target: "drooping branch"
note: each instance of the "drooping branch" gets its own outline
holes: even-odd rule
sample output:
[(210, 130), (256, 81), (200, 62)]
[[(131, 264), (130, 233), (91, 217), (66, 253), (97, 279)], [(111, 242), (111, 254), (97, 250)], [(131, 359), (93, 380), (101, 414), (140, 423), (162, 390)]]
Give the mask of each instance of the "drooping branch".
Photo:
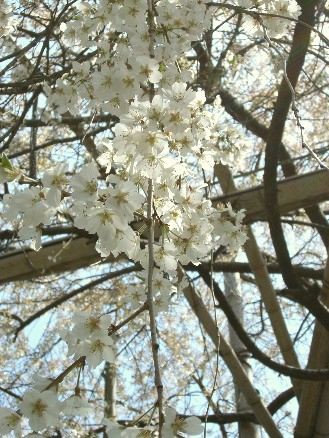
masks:
[(57, 307), (80, 294), (86, 292), (92, 288), (95, 287), (104, 282), (135, 271), (136, 267), (134, 266), (123, 268), (123, 269), (108, 273), (97, 279), (90, 282), (85, 285), (70, 292), (58, 298), (32, 315), (20, 324), (20, 325), (15, 331), (15, 337), (25, 328), (38, 318)]
[(252, 408), (259, 423), (271, 437), (276, 438), (282, 437), (274, 422), (270, 413), (264, 404), (260, 396), (251, 383), (237, 356), (231, 347), (220, 333), (212, 317), (209, 313), (201, 298), (197, 294), (191, 284), (182, 290), (187, 301), (208, 335), (218, 350), (219, 353), (230, 370), (235, 379), (236, 383), (240, 388), (250, 407)]
[[(208, 423), (222, 424), (229, 424), (237, 422), (252, 422), (259, 423), (255, 415), (251, 412), (247, 412), (243, 413), (220, 413), (210, 414), (207, 418)], [(267, 406), (268, 411), (273, 415), (287, 403), (295, 396), (293, 388), (290, 388), (280, 394), (271, 402)], [(179, 414), (179, 416), (184, 418), (188, 418), (188, 416)], [(204, 416), (197, 416), (202, 420), (204, 420)]]
[(241, 325), (238, 319), (226, 299), (217, 282), (212, 280), (209, 271), (205, 270), (202, 266), (198, 266), (198, 272), (209, 288), (212, 282), (213, 288), (216, 299), (231, 325), (240, 339), (244, 344), (248, 350), (252, 353), (253, 357), (269, 368), (282, 374), (296, 379), (307, 380), (312, 380), (316, 381), (321, 380), (329, 380), (329, 369), (311, 370), (307, 369), (305, 370), (281, 364), (273, 360), (259, 349)]

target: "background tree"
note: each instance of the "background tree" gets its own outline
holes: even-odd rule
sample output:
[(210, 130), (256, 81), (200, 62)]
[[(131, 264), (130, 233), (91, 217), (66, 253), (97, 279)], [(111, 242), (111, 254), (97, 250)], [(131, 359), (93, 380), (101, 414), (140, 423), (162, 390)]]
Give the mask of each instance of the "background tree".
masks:
[[(10, 8), (1, 5), (1, 146), (2, 216), (0, 272), (1, 287), (2, 353), (1, 405), (15, 410), (24, 396), (21, 413), (31, 418), (25, 394), (32, 385), (46, 395), (43, 401), (54, 415), (60, 408), (53, 392), (57, 388), (59, 400), (68, 399), (60, 425), (50, 418), (32, 428), (46, 436), (117, 436), (160, 428), (162, 435), (200, 431), (192, 414), (203, 420), (205, 436), (274, 436), (316, 437), (329, 435), (327, 410), (329, 367), (328, 269), (326, 258), (329, 239), (326, 207), (329, 177), (326, 162), (328, 147), (326, 123), (328, 111), (327, 40), (328, 12), (325, 2), (309, 0), (295, 2), (273, 1), (240, 1), (232, 3), (173, 1), (125, 1), (73, 2), (51, 1), (19, 1)], [(87, 197), (86, 206), (96, 192), (93, 184), (99, 185), (98, 202), (104, 202), (108, 188), (120, 205), (118, 172), (115, 163), (127, 163), (113, 147), (123, 137), (128, 110), (136, 112), (136, 123), (148, 124), (134, 93), (146, 103), (176, 82), (188, 83), (188, 90), (205, 93), (198, 110), (219, 118), (209, 128), (209, 139), (201, 125), (188, 129), (158, 102), (153, 113), (165, 114), (162, 132), (174, 132), (170, 153), (181, 156), (194, 180), (188, 198), (198, 214), (209, 199), (218, 212), (214, 226), (215, 246), (202, 240), (199, 229), (186, 240), (195, 245), (200, 265), (186, 260), (170, 271), (175, 255), (168, 250), (163, 256), (153, 255), (156, 270), (164, 264), (165, 275), (154, 275), (150, 286), (150, 265), (145, 259), (148, 248), (162, 248), (177, 217), (166, 218), (168, 206), (160, 204), (155, 167), (132, 153), (129, 163), (142, 171), (138, 194), (133, 186), (126, 186), (131, 200), (125, 214), (135, 235), (115, 222), (113, 226), (130, 240), (131, 248), (107, 252), (108, 230), (101, 240), (101, 225), (85, 221), (86, 209), (71, 208), (69, 193)], [(110, 332), (104, 363), (81, 348), (87, 334), (82, 315), (71, 317), (78, 310), (101, 318), (93, 321)], [(24, 228), (16, 221), (27, 199), (13, 193), (42, 185), (47, 188), (39, 199), (23, 209), (25, 217), (30, 210), (33, 222)], [(154, 291), (166, 290), (156, 301), (156, 328), (149, 321), (150, 302), (143, 291), (146, 282)], [(50, 219), (48, 210), (32, 210), (46, 195), (49, 207), (62, 200), (61, 208)], [(179, 170), (174, 184), (161, 187), (164, 193), (184, 186), (184, 172)], [(81, 357), (68, 357), (67, 344), (72, 347), (77, 338), (80, 343)], [(8, 411), (0, 411), (0, 431), (7, 434)], [(199, 131), (210, 145), (209, 150), (192, 143)], [(152, 140), (159, 145), (154, 161), (161, 159), (163, 137)], [(185, 52), (170, 68), (170, 54)], [(146, 254), (137, 261), (133, 242)], [(30, 429), (24, 419), (22, 433), (26, 436)], [(179, 422), (175, 417), (168, 405), (180, 412)], [(148, 63), (144, 64), (143, 51), (148, 50)], [(88, 195), (80, 188), (88, 182)], [(157, 62), (160, 51), (166, 62)], [(11, 411), (13, 424), (18, 416)], [(118, 431), (119, 424), (130, 428)], [(40, 381), (40, 376), (56, 380)], [(28, 238), (36, 250), (29, 249)], [(88, 400), (90, 409), (80, 400)]]

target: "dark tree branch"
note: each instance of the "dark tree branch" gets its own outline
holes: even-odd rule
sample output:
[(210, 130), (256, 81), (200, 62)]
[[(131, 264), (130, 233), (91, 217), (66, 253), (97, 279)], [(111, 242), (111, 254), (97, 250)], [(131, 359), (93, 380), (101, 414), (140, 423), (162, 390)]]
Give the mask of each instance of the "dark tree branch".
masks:
[[(281, 364), (273, 360), (260, 350), (250, 337), (241, 324), (228, 302), (224, 294), (221, 290), (217, 282), (213, 280), (209, 271), (198, 265), (198, 271), (201, 276), (209, 288), (212, 286), (216, 300), (228, 319), (228, 321), (236, 333), (239, 338), (254, 358), (269, 368), (282, 374), (296, 379), (307, 380), (329, 380), (329, 369), (321, 370), (305, 370)], [(329, 329), (329, 319), (327, 316), (326, 328)]]
[[(206, 269), (210, 270), (211, 269), (215, 272), (227, 272), (248, 273), (252, 273), (252, 271), (249, 264), (241, 262), (215, 262), (211, 268), (206, 262), (201, 265)], [(317, 280), (323, 280), (323, 269), (315, 269), (303, 267), (294, 264), (294, 269), (297, 275), (307, 278), (311, 278)], [(267, 265), (267, 269), (270, 273), (277, 274), (281, 274), (281, 270), (279, 264), (271, 263)], [(191, 263), (184, 268), (189, 271), (198, 271), (198, 266)]]
[[(218, 413), (212, 414), (207, 416), (207, 422), (211, 423), (220, 424), (228, 424), (238, 422), (244, 422), (242, 421), (251, 422), (258, 423), (258, 422), (254, 414), (250, 412), (243, 413)], [(273, 415), (295, 396), (293, 388), (289, 388), (289, 389), (278, 395), (267, 407), (270, 413)], [(189, 418), (189, 415), (180, 415), (179, 413), (179, 417), (185, 418)], [(201, 421), (205, 421), (205, 416), (198, 416)]]
[[(299, 76), (303, 66), (310, 40), (311, 30), (297, 22), (295, 29), (291, 50), (287, 62), (286, 69), (287, 77), (283, 78), (278, 91), (278, 95), (269, 129), (265, 153), (265, 160), (264, 183), (265, 205), (268, 216), (268, 220), (271, 236), (278, 260), (282, 270), (283, 278), (289, 288), (297, 288), (300, 284), (294, 273), (286, 241), (284, 235), (280, 219), (280, 215), (277, 194), (277, 166), (279, 158), (279, 151), (282, 140), (285, 124), (291, 104), (294, 98), (290, 86), (295, 89)], [(302, 12), (300, 19), (313, 27), (314, 21), (316, 1), (303, 1), (301, 6)]]
[[(239, 103), (236, 100), (227, 90), (221, 88), (217, 91), (221, 98), (222, 104), (228, 114), (230, 114), (232, 118), (238, 122), (252, 133), (265, 141), (267, 140), (269, 134), (269, 130), (266, 126), (262, 124), (248, 111)], [(329, 246), (329, 230), (326, 229), (329, 225), (319, 206), (313, 206), (305, 208), (305, 211), (312, 223), (319, 225), (317, 229), (322, 240), (327, 249)], [(292, 158), (284, 144), (280, 141), (279, 150), (279, 160), (285, 177), (289, 177), (297, 175), (298, 173), (297, 169), (292, 160)]]

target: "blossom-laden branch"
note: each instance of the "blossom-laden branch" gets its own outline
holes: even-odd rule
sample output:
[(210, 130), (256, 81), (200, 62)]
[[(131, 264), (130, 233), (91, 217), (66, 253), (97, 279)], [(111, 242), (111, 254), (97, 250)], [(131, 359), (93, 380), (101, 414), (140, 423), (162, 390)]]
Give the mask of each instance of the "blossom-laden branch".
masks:
[(153, 208), (153, 183), (151, 179), (149, 179), (148, 188), (148, 195), (147, 199), (148, 205), (147, 213), (148, 225), (148, 255), (149, 253), (148, 264), (147, 289), (147, 303), (149, 312), (152, 349), (155, 377), (155, 384), (157, 391), (158, 399), (157, 397), (157, 402), (159, 413), (159, 436), (162, 437), (162, 430), (164, 418), (163, 415), (163, 386), (161, 378), (159, 358), (159, 344), (157, 336), (157, 329), (156, 325), (154, 304), (153, 281), (154, 259), (153, 244), (154, 246), (154, 231)]
[[(74, 118), (79, 111), (84, 112), (112, 114), (116, 121), (112, 137), (97, 144), (81, 124), (73, 129), (93, 160), (79, 163), (80, 169), (72, 175), (72, 164), (64, 161), (39, 175), (34, 155), (38, 149), (38, 138), (33, 138), (31, 170), (33, 181), (23, 178), (3, 155), (0, 160), (3, 182), (12, 184), (14, 189), (4, 195), (4, 217), (10, 222), (19, 238), (30, 241), (35, 251), (42, 247), (42, 228), (64, 222), (97, 237), (96, 249), (101, 257), (124, 255), (144, 268), (135, 285), (129, 288), (125, 304), (138, 309), (116, 326), (112, 326), (112, 317), (107, 314), (100, 316), (84, 312), (72, 316), (72, 325), (59, 332), (75, 361), (53, 381), (36, 382), (24, 395), (19, 408), (34, 432), (58, 426), (61, 406), (56, 393), (57, 387), (71, 371), (85, 364), (94, 369), (104, 362), (114, 362), (114, 338), (106, 334), (109, 326), (111, 334), (130, 322), (145, 310), (149, 312), (152, 351), (159, 418), (159, 436), (169, 438), (182, 433), (197, 435), (202, 432), (201, 421), (195, 417), (184, 419), (176, 415), (175, 408), (165, 407), (161, 376), (156, 318), (157, 313), (167, 309), (177, 281), (177, 266), (198, 263), (220, 245), (236, 251), (245, 240), (242, 224), (243, 213), (235, 214), (229, 205), (217, 210), (204, 196), (198, 172), (212, 173), (215, 162), (229, 160), (230, 154), (220, 148), (219, 117), (217, 110), (220, 102), (214, 101), (214, 108), (208, 108), (204, 91), (192, 88), (194, 69), (182, 60), (191, 47), (211, 25), (211, 14), (205, 2), (198, 0), (164, 2), (148, 0), (125, 0), (119, 2), (104, 2), (85, 2), (68, 4), (55, 39), (54, 48), (49, 49), (58, 6), (53, 10), (43, 45), (37, 56), (38, 64), (48, 46), (48, 59), (42, 79), (35, 77), (36, 70), (25, 50), (18, 53), (27, 65), (27, 79), (20, 84), (11, 77), (1, 85), (1, 93), (16, 94), (31, 92), (13, 125), (2, 137), (5, 150), (11, 145), (38, 95), (43, 92), (48, 99), (43, 116), (45, 123), (51, 118), (50, 110)], [(48, 65), (57, 43), (59, 47), (79, 47), (79, 54), (70, 59), (69, 65), (58, 66), (53, 73)], [(103, 421), (110, 435), (125, 436), (151, 435), (154, 431), (151, 426), (142, 431)], [(0, 421), (0, 433), (18, 432), (20, 417), (14, 412), (6, 412)], [(24, 327), (43, 313), (88, 289), (84, 286), (56, 300), (25, 321)], [(76, 393), (70, 400), (65, 400), (65, 413), (86, 412), (87, 407)], [(142, 242), (142, 234), (132, 228), (131, 223), (137, 217), (147, 217), (148, 246)], [(266, 430), (275, 431), (273, 436), (280, 436), (265, 407), (260, 405)], [(6, 35), (10, 34), (7, 11), (0, 4), (1, 32)], [(155, 219), (160, 226), (160, 240), (155, 242), (154, 235)], [(26, 30), (39, 43), (40, 37), (29, 26)], [(37, 123), (38, 108), (36, 103), (33, 124)], [(105, 277), (88, 285), (97, 286)], [(22, 181), (30, 186), (21, 190)], [(296, 13), (290, 5), (289, 15)]]
[[(154, 381), (157, 393), (157, 404), (159, 416), (159, 438), (162, 438), (162, 432), (164, 420), (163, 403), (163, 386), (161, 376), (159, 356), (159, 345), (155, 315), (154, 294), (153, 278), (155, 258), (154, 257), (154, 241), (155, 237), (154, 224), (154, 213), (153, 209), (154, 199), (154, 186), (153, 179), (149, 177), (147, 188), (147, 212), (148, 234), (148, 256), (147, 279), (147, 304), (149, 315), (150, 324), (151, 342), (152, 353), (154, 368)], [(147, 20), (149, 36), (149, 53), (152, 60), (155, 56), (156, 33), (154, 12), (155, 6), (153, 0), (147, 0)], [(151, 83), (150, 101), (154, 98), (154, 85)]]

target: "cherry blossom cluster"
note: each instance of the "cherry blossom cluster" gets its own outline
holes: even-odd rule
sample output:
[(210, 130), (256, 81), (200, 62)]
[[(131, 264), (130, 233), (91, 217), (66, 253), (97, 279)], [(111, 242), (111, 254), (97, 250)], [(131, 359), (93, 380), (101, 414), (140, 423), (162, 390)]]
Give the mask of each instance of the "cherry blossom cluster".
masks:
[[(225, 242), (233, 246), (245, 239), (240, 216), (223, 216), (207, 197), (208, 185), (199, 178), (200, 172), (210, 176), (216, 161), (225, 161), (230, 154), (220, 149), (220, 120), (217, 100), (211, 108), (207, 106), (205, 93), (187, 84), (193, 79), (193, 69), (189, 70), (182, 57), (190, 48), (191, 41), (197, 40), (210, 22), (210, 16), (203, 1), (156, 1), (151, 35), (147, 2), (143, 0), (130, 1), (101, 1), (94, 5), (84, 2), (76, 6), (74, 20), (61, 25), (62, 37), (65, 42), (83, 47), (95, 47), (99, 54), (93, 61), (73, 63), (71, 73), (57, 80), (54, 88), (45, 84), (49, 103), (60, 113), (70, 110), (73, 114), (83, 109), (110, 112), (121, 119), (114, 129), (115, 138), (102, 141), (102, 148), (97, 164), (93, 162), (85, 164), (71, 178), (68, 165), (60, 163), (34, 181), (29, 181), (3, 157), (3, 178), (9, 180), (17, 179), (31, 183), (29, 187), (4, 196), (5, 215), (14, 225), (20, 239), (30, 239), (35, 250), (41, 247), (42, 229), (58, 220), (73, 222), (75, 227), (97, 236), (96, 249), (102, 257), (123, 254), (141, 264), (145, 271), (140, 274), (140, 282), (123, 297), (131, 310), (145, 302), (149, 252), (143, 233), (148, 225), (146, 219), (148, 181), (153, 180), (153, 218), (156, 228), (156, 240), (154, 244), (153, 301), (156, 312), (167, 310), (172, 295), (176, 290), (176, 273), (178, 264), (197, 263), (208, 255), (214, 247)], [(109, 316), (96, 317), (84, 314), (73, 316), (73, 327), (60, 333), (68, 348), (68, 353), (76, 359), (83, 356), (90, 367), (95, 368), (104, 361), (113, 362), (115, 358), (115, 345), (106, 332), (111, 323)], [(13, 430), (19, 429), (21, 414), (28, 419), (31, 430), (40, 431), (49, 426), (56, 426), (63, 408), (54, 391), (33, 388), (24, 395), (19, 412), (7, 411), (3, 413), (2, 425)], [(198, 436), (202, 431), (199, 420), (193, 417), (187, 420), (177, 418), (175, 410), (168, 408), (165, 414), (164, 437), (173, 437), (179, 432)], [(105, 424), (110, 430), (111, 436), (145, 436), (147, 429), (123, 428), (116, 424)], [(220, 228), (227, 237), (213, 233)], [(71, 401), (72, 409), (79, 404), (79, 400)]]
[(11, 221), (15, 229), (19, 229), (18, 237), (24, 240), (31, 240), (31, 247), (36, 250), (41, 249), (41, 231), (40, 224), (47, 225), (51, 223), (51, 219), (55, 213), (56, 210), (49, 203), (47, 197), (48, 191), (40, 187), (30, 187), (23, 190), (18, 190), (11, 194), (6, 194), (3, 199), (5, 208), (5, 215), (8, 220)]
[(74, 224), (79, 228), (87, 230), (91, 234), (98, 234), (98, 240), (95, 247), (102, 257), (107, 257), (110, 253), (117, 255), (123, 252), (129, 257), (134, 259), (139, 249), (139, 238), (132, 228), (129, 224), (134, 218), (134, 212), (138, 211), (141, 207), (145, 197), (140, 191), (137, 185), (127, 179), (123, 179), (115, 175), (110, 175), (107, 180), (108, 184), (107, 188), (102, 189), (97, 186), (97, 181), (98, 171), (95, 164), (91, 163), (82, 167), (82, 170), (72, 178), (73, 196), (74, 203), (72, 210), (74, 217)]
[[(205, 98), (204, 92), (188, 89), (184, 83), (176, 82), (171, 87), (162, 89), (149, 101), (134, 99), (127, 114), (122, 116), (115, 128), (115, 138), (104, 145), (104, 150), (99, 159), (108, 174), (106, 185), (101, 187), (99, 181), (99, 171), (95, 163), (86, 164), (71, 179), (69, 188), (67, 176), (67, 166), (62, 163), (41, 177), (42, 187), (32, 187), (4, 197), (7, 218), (18, 224), (22, 222), (19, 233), (20, 238), (33, 238), (35, 250), (41, 247), (41, 225), (49, 225), (55, 212), (63, 213), (68, 207), (75, 226), (99, 237), (95, 247), (102, 257), (124, 253), (130, 258), (141, 263), (144, 268), (148, 268), (148, 248), (141, 249), (141, 239), (137, 230), (133, 228), (134, 218), (145, 219), (145, 194), (148, 179), (152, 179), (154, 186), (154, 214), (158, 229), (158, 240), (154, 248), (154, 261), (157, 268), (164, 273), (175, 275), (177, 264), (197, 263), (209, 254), (212, 248), (219, 243), (236, 247), (238, 243), (242, 244), (245, 239), (241, 223), (242, 213), (235, 214), (231, 208), (229, 215), (221, 214), (204, 195), (207, 188), (198, 179), (199, 171), (209, 172), (222, 157), (217, 147), (219, 122), (217, 113), (204, 108)], [(161, 297), (162, 306), (167, 301)]]
[[(50, 427), (58, 427), (61, 423), (61, 416), (86, 416), (90, 414), (91, 408), (87, 401), (80, 396), (79, 392), (60, 401), (57, 392), (57, 387), (53, 384), (52, 380), (38, 376), (35, 376), (34, 382), (31, 389), (26, 392), (18, 406), (18, 410), (6, 408), (0, 408), (0, 433), (2, 437), (13, 431), (16, 437), (22, 437), (23, 425), (25, 430), (25, 420), (27, 420), (30, 428), (33, 432), (38, 432)], [(29, 434), (24, 437), (33, 436), (39, 436), (39, 434)]]
[[(58, 384), (51, 379), (35, 376), (33, 386), (24, 395), (21, 402), (19, 403), (17, 411), (7, 408), (0, 408), (0, 435), (9, 434), (12, 430), (18, 438), (22, 436), (22, 422), (27, 419), (30, 427), (34, 432), (38, 432), (50, 427), (58, 427), (61, 423), (60, 416), (87, 416), (91, 413), (92, 407), (87, 401), (80, 396), (80, 390), (78, 384), (75, 390), (75, 394), (61, 401), (59, 399), (58, 392)], [(74, 315), (72, 319), (73, 323), (73, 328), (69, 331), (63, 331), (62, 335), (68, 346), (68, 355), (74, 355), (78, 360), (84, 355), (84, 360), (81, 364), (85, 362), (93, 368), (105, 361), (114, 362), (115, 356), (115, 348), (113, 342), (113, 338), (107, 335), (108, 328), (111, 322), (111, 318), (106, 315), (98, 317), (82, 312)]]
[[(301, 10), (297, 2), (296, 1), (282, 0), (236, 0), (237, 5), (255, 12), (255, 15), (244, 15), (244, 25), (248, 33), (257, 36), (264, 36), (264, 28), (270, 37), (278, 37), (285, 33), (289, 25), (289, 21), (284, 17), (297, 19), (300, 14)], [(282, 16), (280, 17), (275, 17), (259, 15), (256, 12), (264, 12), (267, 14), (272, 14)]]
[[(24, 395), (16, 410), (5, 408), (0, 408), (0, 432), (1, 436), (14, 432), (16, 437), (22, 437), (22, 427), (27, 421), (32, 432), (41, 432), (49, 427), (59, 427), (62, 416), (89, 416), (93, 407), (84, 399), (80, 395), (79, 387), (75, 387), (75, 394), (60, 401), (58, 391), (58, 383), (54, 380), (34, 375), (34, 381), (31, 388)], [(84, 354), (86, 362), (92, 367), (96, 367), (104, 361), (113, 362), (115, 355), (113, 341), (107, 334), (112, 319), (107, 315), (99, 317), (80, 312), (73, 316), (73, 328), (69, 333), (64, 330), (62, 334), (69, 347), (69, 353), (79, 358)], [(184, 433), (193, 436), (202, 433), (201, 421), (196, 417), (180, 418), (174, 409), (168, 406), (165, 411), (165, 421), (162, 434), (163, 438), (174, 438), (177, 433)], [(140, 428), (123, 426), (114, 421), (104, 418), (102, 422), (110, 436), (114, 438), (138, 438), (153, 437), (155, 432), (154, 426)], [(29, 434), (24, 437), (39, 436), (39, 433)]]
[(160, 88), (170, 85), (177, 80), (185, 82), (191, 79), (191, 73), (180, 59), (190, 48), (191, 41), (198, 40), (204, 30), (209, 25), (211, 16), (207, 10), (205, 1), (193, 0), (155, 1), (156, 17), (154, 24), (152, 57), (149, 52), (150, 43), (146, 0), (126, 0), (120, 1), (102, 0), (96, 6), (82, 1), (76, 8), (75, 20), (61, 25), (63, 39), (67, 44), (80, 47), (91, 47), (97, 49), (98, 55), (93, 61), (81, 63), (73, 62), (71, 74), (58, 79), (54, 89), (45, 84), (49, 102), (62, 113), (68, 110), (75, 113), (79, 107), (78, 102), (85, 102), (87, 108), (110, 112), (119, 116), (129, 110), (130, 101), (137, 96), (145, 98), (145, 91), (151, 83)]
[(111, 323), (111, 317), (107, 315), (99, 317), (84, 313), (76, 313), (72, 318), (73, 324), (73, 328), (69, 330), (63, 330), (61, 334), (68, 347), (68, 355), (74, 355), (75, 359), (84, 356), (88, 365), (93, 368), (97, 367), (99, 365), (104, 361), (111, 363), (115, 362), (115, 347), (113, 342), (113, 338), (108, 336), (107, 333)]
[[(153, 280), (154, 296), (153, 296), (155, 311), (157, 313), (167, 311), (169, 306), (171, 297), (177, 293), (177, 288), (173, 283), (173, 281), (158, 268), (155, 268), (153, 272)], [(147, 271), (142, 271), (139, 275), (140, 282), (133, 285), (127, 284), (120, 287), (118, 298), (122, 304), (126, 306), (131, 310), (135, 310), (141, 306), (146, 302), (146, 292), (145, 285), (147, 281)]]
[[(92, 410), (92, 406), (84, 399), (78, 393), (60, 401), (57, 392), (57, 388), (50, 379), (35, 377), (35, 381), (31, 389), (26, 392), (18, 406), (18, 410), (6, 408), (0, 408), (0, 434), (2, 436), (12, 433), (18, 438), (23, 436), (22, 431), (25, 419), (28, 421), (30, 429), (35, 433), (27, 433), (24, 437), (41, 436), (45, 436), (38, 433), (49, 427), (57, 427), (61, 425), (61, 416), (89, 416)], [(185, 418), (179, 417), (174, 408), (168, 406), (165, 410), (165, 420), (162, 433), (163, 438), (173, 438), (182, 433), (186, 434), (190, 436), (200, 435), (203, 431), (199, 418), (193, 416)], [(155, 430), (154, 426), (148, 426), (143, 428), (132, 426), (131, 427), (123, 426), (116, 422), (105, 417), (102, 422), (105, 427), (108, 434), (114, 438), (143, 438), (155, 436)], [(93, 327), (98, 325), (92, 322)], [(80, 319), (77, 326), (81, 323)], [(82, 325), (86, 328), (85, 324)]]
[[(62, 214), (68, 209), (76, 227), (98, 235), (96, 250), (104, 257), (124, 253), (147, 269), (148, 259), (148, 248), (142, 249), (138, 226), (134, 229), (134, 219), (145, 219), (145, 196), (147, 181), (150, 177), (154, 184), (154, 212), (158, 230), (158, 240), (154, 248), (154, 259), (156, 267), (161, 271), (174, 275), (179, 262), (185, 265), (190, 262), (196, 263), (208, 255), (213, 247), (219, 243), (235, 248), (245, 240), (241, 223), (244, 214), (231, 211), (229, 215), (223, 213), (204, 197), (205, 186), (198, 186), (199, 169), (209, 172), (220, 155), (215, 146), (218, 139), (218, 122), (216, 113), (202, 108), (205, 100), (203, 92), (189, 90), (184, 83), (174, 83), (171, 89), (165, 89), (154, 97), (152, 102), (134, 100), (129, 111), (115, 127), (115, 139), (107, 143), (100, 159), (109, 174), (105, 185), (100, 187), (98, 167), (93, 162), (85, 165), (72, 177), (68, 186), (67, 166), (60, 164), (41, 177), (42, 187), (35, 186), (4, 196), (5, 216), (19, 227), (19, 237), (33, 240), (33, 247), (38, 250), (41, 245), (41, 226), (49, 225), (55, 213)], [(115, 174), (110, 173), (113, 167)]]

